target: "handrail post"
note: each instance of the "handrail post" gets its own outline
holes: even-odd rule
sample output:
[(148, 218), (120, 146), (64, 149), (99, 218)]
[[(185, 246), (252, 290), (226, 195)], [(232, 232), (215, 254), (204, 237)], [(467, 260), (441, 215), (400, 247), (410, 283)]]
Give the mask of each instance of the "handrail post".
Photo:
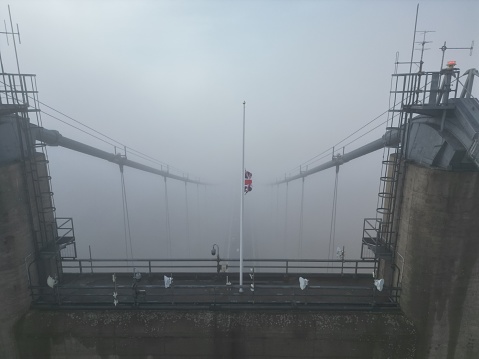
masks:
[(148, 261), (149, 267), (149, 273), (151, 276), (151, 260)]
[(79, 260), (79, 264), (80, 274), (82, 274), (82, 262), (83, 261)]

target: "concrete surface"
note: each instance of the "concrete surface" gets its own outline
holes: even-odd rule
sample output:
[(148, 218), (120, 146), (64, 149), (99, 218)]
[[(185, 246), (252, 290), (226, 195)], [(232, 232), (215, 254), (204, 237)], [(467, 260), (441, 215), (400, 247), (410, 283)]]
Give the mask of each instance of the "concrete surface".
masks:
[(404, 259), (396, 255), (396, 263), (402, 272), (402, 292), (400, 300), (401, 308), (414, 323), (418, 331), (418, 340), (417, 359), (433, 358), (458, 359), (479, 358), (479, 265), (477, 260), (479, 252), (479, 172), (452, 172), (424, 167), (409, 163), (406, 168), (397, 251)]
[(403, 359), (414, 358), (416, 337), (414, 326), (400, 313), (342, 312), (218, 311), (52, 311), (31, 310), (16, 325), (16, 335), (21, 358), (203, 358), (294, 358)]

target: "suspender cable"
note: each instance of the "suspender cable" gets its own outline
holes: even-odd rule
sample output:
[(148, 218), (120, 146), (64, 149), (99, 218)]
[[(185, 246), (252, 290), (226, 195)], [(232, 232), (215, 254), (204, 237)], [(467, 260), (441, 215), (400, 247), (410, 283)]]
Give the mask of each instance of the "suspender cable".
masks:
[(274, 226), (275, 230), (275, 234), (276, 238), (278, 238), (280, 233), (279, 232), (279, 192), (279, 185), (276, 185), (276, 213)]
[(303, 230), (303, 223), (304, 203), (304, 189), (305, 179), (303, 176), (302, 181), (302, 185), (301, 200), (300, 219), (299, 238), (298, 258), (301, 259), (302, 257), (302, 250)]
[(201, 219), (200, 200), (200, 191), (199, 184), (197, 184), (197, 212), (198, 230), (198, 235), (200, 237), (196, 239), (200, 242), (201, 242), (202, 235), (201, 232)]
[(276, 235), (275, 231), (273, 230), (276, 226), (275, 225), (277, 221), (277, 201), (276, 190), (274, 186), (271, 186), (270, 189), (271, 189), (270, 200), (270, 221), (268, 226), (266, 230), (267, 230), (267, 235), (271, 237), (273, 239)]
[(190, 258), (190, 242), (189, 223), (189, 212), (188, 199), (187, 182), (185, 182), (185, 198), (186, 216), (186, 235), (188, 250), (188, 255)]
[[(288, 238), (287, 233), (287, 229), (288, 209), (288, 189), (289, 184), (287, 182), (286, 184), (286, 189), (285, 208), (285, 213), (284, 228), (284, 232), (285, 250), (287, 250), (287, 242)], [(285, 255), (287, 254), (286, 252)]]
[(336, 217), (337, 204), (338, 182), (339, 165), (336, 167), (335, 182), (333, 198), (332, 214), (331, 218), (330, 235), (329, 243), (328, 256), (328, 260), (332, 260), (332, 251), (334, 251), (335, 239)]
[(269, 208), (269, 215), (270, 213), (269, 222), (269, 227), (274, 226), (275, 218), (275, 189), (272, 185), (270, 188)]
[(168, 198), (167, 183), (167, 179), (168, 178), (164, 177), (165, 189), (165, 217), (166, 225), (167, 245), (167, 257), (170, 258), (172, 253), (171, 246), (171, 235), (170, 230), (169, 209)]
[(124, 177), (123, 165), (120, 164), (121, 181), (122, 193), (123, 220), (124, 227), (125, 247), (125, 251), (127, 262), (128, 264), (128, 243), (129, 241), (130, 257), (133, 261), (133, 255), (132, 242), (130, 225), (129, 216), (128, 206), (126, 192), (126, 187)]

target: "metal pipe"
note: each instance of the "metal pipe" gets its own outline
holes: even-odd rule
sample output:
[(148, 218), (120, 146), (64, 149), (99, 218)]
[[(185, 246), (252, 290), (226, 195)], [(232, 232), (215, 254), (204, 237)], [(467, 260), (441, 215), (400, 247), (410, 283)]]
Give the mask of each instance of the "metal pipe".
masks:
[(243, 229), (244, 207), (244, 198), (245, 192), (244, 188), (245, 182), (245, 139), (245, 100), (243, 103), (243, 126), (242, 149), (242, 163), (241, 188), (240, 211), (240, 243), (239, 274), (239, 287), (240, 285), (239, 292), (242, 293), (244, 289), (242, 288), (243, 284)]
[(128, 159), (120, 154), (113, 154), (65, 137), (55, 130), (50, 130), (31, 124), (31, 129), (33, 137), (38, 141), (42, 142), (50, 146), (59, 146), (99, 158), (121, 165), (133, 168), (161, 176), (165, 178), (169, 178), (185, 182), (200, 184), (206, 184), (199, 181), (192, 180), (187, 177), (172, 174), (167, 171), (160, 170)]

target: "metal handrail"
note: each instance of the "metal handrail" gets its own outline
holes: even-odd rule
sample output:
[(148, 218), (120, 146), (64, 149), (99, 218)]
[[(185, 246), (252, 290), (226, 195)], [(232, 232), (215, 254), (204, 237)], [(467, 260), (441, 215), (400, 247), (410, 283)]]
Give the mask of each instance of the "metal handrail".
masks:
[[(373, 279), (367, 276), (377, 265), (376, 260), (348, 260), (304, 259), (244, 259), (246, 269), (250, 263), (253, 268), (251, 280), (243, 286), (231, 282), (237, 277), (238, 259), (225, 258), (211, 259), (202, 258), (190, 259), (178, 259), (138, 259), (134, 260), (120, 259), (63, 259), (62, 266), (66, 280), (62, 280), (52, 288), (45, 285), (30, 285), (33, 306), (64, 307), (99, 307), (109, 309), (138, 307), (149, 308), (172, 308), (179, 307), (207, 308), (214, 306), (231, 308), (244, 306), (258, 308), (294, 308), (301, 306), (312, 308), (350, 308), (371, 309), (375, 307), (394, 308), (398, 306), (400, 288), (385, 288), (381, 293), (375, 288)], [(162, 273), (172, 273), (176, 279), (169, 288), (165, 288)], [(295, 277), (306, 276), (310, 281), (306, 289), (302, 291)], [(217, 260), (235, 271), (217, 273)], [(132, 269), (135, 273), (147, 271), (147, 278), (143, 282), (134, 275), (130, 277)], [(85, 275), (95, 275), (95, 280), (84, 280)], [(118, 308), (113, 302), (113, 298), (118, 299)], [(245, 294), (239, 294), (240, 287)], [(332, 268), (338, 272), (331, 273)], [(82, 270), (89, 269), (87, 274)], [(113, 282), (112, 277), (118, 278)]]
[[(111, 270), (111, 272), (128, 272), (135, 269), (147, 269), (147, 274), (152, 274), (160, 270), (167, 272), (196, 269), (201, 270), (209, 269), (213, 272), (216, 272), (218, 267), (218, 260), (201, 258), (191, 259), (177, 258), (179, 259), (68, 259), (62, 259), (62, 267), (65, 273), (77, 273), (82, 274), (85, 268), (89, 268), (91, 273), (95, 273), (95, 270), (101, 270), (97, 273), (108, 273), (103, 270)], [(279, 270), (274, 272), (287, 274), (292, 273), (326, 273), (340, 270), (342, 274), (352, 274), (369, 273), (376, 268), (377, 262), (373, 259), (357, 259), (353, 260), (343, 259), (334, 260), (320, 259), (273, 259), (268, 258), (264, 259), (243, 259), (247, 267), (254, 267), (257, 272), (264, 270)], [(239, 259), (225, 258), (219, 258), (219, 264), (227, 264), (228, 270), (239, 268)]]

